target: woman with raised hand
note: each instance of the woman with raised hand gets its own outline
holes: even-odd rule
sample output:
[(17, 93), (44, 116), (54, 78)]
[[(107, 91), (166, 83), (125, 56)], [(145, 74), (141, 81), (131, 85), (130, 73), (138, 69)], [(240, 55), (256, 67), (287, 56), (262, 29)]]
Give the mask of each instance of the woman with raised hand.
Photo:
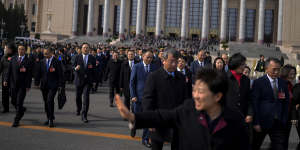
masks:
[(235, 150), (243, 150), (249, 148), (249, 142), (244, 120), (240, 113), (230, 110), (225, 107), (227, 87), (228, 87), (227, 78), (222, 73), (210, 68), (206, 68), (200, 70), (197, 74), (195, 80), (195, 84), (193, 88), (193, 100), (186, 100), (184, 104), (173, 110), (159, 110), (150, 112), (132, 113), (128, 110), (121, 100), (119, 95), (115, 95), (116, 103), (122, 117), (129, 120), (133, 124), (133, 128), (139, 129), (140, 128), (171, 127), (178, 133), (177, 141), (172, 141), (176, 143), (176, 147), (172, 147), (172, 149), (181, 150), (222, 150), (226, 149)]

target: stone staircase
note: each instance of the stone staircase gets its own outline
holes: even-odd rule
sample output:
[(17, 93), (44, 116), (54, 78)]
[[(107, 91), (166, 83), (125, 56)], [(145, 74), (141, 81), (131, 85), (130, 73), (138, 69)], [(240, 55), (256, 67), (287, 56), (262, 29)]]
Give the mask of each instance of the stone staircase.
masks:
[(91, 36), (93, 37), (85, 36), (77, 36), (75, 37), (71, 37), (73, 38), (64, 39), (57, 42), (60, 43), (72, 43), (76, 42), (80, 44), (84, 43), (85, 42), (92, 44), (105, 43), (105, 44), (107, 43), (106, 40), (108, 39), (110, 39), (102, 36)]

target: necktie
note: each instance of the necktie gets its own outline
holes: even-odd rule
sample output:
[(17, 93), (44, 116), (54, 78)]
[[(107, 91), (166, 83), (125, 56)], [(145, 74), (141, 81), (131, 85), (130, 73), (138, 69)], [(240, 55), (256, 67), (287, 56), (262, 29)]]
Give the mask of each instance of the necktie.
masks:
[(149, 70), (149, 65), (146, 65), (145, 68), (145, 70), (148, 74)]
[(19, 66), (20, 65), (22, 61), (22, 57), (19, 57), (18, 62)]
[(277, 99), (278, 98), (277, 93), (278, 95), (278, 89), (276, 84), (276, 80), (274, 78), (272, 85), (273, 83), (273, 90), (274, 98)]
[(129, 63), (131, 70), (132, 68), (132, 61), (130, 61)]
[(47, 68), (47, 73), (49, 69), (49, 67), (50, 59), (47, 59), (47, 66), (46, 64)]
[(86, 68), (87, 64), (87, 55), (84, 55), (84, 65)]

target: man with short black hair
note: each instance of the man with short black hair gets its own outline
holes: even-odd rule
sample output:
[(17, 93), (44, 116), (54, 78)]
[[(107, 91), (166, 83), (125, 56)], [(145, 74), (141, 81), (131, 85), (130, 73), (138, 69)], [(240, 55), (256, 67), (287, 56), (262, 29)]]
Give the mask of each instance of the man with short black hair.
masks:
[(259, 150), (263, 142), (266, 135), (268, 134), (271, 140), (272, 149), (281, 150), (285, 149), (285, 140), (287, 124), (288, 120), (289, 98), (289, 93), (287, 84), (283, 79), (279, 78), (280, 67), (280, 61), (276, 58), (270, 58), (265, 62), (266, 70), (266, 75), (263, 76), (255, 80), (253, 84), (252, 93), (254, 116), (253, 126), (254, 125), (253, 150)]
[(113, 50), (112, 57), (109, 61), (106, 67), (106, 69), (104, 77), (104, 81), (110, 80), (109, 81), (109, 93), (110, 107), (113, 107), (113, 101), (115, 93), (120, 93), (120, 89), (119, 85), (121, 65), (122, 63), (118, 58), (119, 55), (118, 52), (114, 51)]
[[(73, 64), (73, 68), (75, 72), (75, 76), (76, 94), (77, 116), (79, 116), (81, 112), (82, 114), (81, 118), (84, 123), (88, 123), (87, 115), (89, 108), (89, 101), (90, 101), (89, 97), (90, 91), (94, 82), (95, 82), (96, 76), (96, 59), (91, 55), (89, 55), (89, 51), (90, 49), (88, 43), (83, 43), (82, 46), (81, 51), (82, 53), (77, 55)], [(82, 105), (82, 94), (84, 99)]]
[(25, 46), (19, 44), (18, 49), (18, 55), (13, 57), (10, 62), (8, 71), (8, 75), (5, 77), (4, 82), (4, 86), (9, 86), (6, 84), (10, 83), (11, 90), (12, 94), (12, 101), (16, 102), (16, 109), (17, 109), (15, 118), (12, 127), (18, 127), (20, 121), (24, 115), (26, 108), (24, 107), (23, 106), (26, 95), (26, 93), (30, 90), (31, 86), (32, 78), (32, 62), (29, 57), (25, 54), (26, 50), (25, 51)]
[(62, 88), (64, 84), (63, 73), (61, 62), (59, 61), (53, 56), (54, 50), (50, 48), (45, 48), (43, 52), (44, 52), (44, 59), (42, 59), (37, 71), (37, 78), (40, 82), (40, 87), (42, 94), (45, 106), (45, 110), (47, 117), (47, 121), (43, 124), (45, 125), (49, 125), (50, 128), (54, 127), (54, 119), (55, 121), (54, 112), (54, 99), (57, 92), (58, 88)]
[[(178, 58), (180, 57), (180, 53), (174, 49), (169, 49), (164, 52), (162, 56), (163, 67), (162, 67), (156, 71), (149, 75), (148, 79), (146, 81), (142, 105), (143, 107), (143, 111), (154, 111), (160, 109), (165, 109), (170, 110), (175, 108), (181, 104), (187, 97), (186, 90), (186, 82), (185, 78), (183, 74), (177, 71)], [(164, 141), (172, 142), (172, 147), (177, 147), (175, 146), (178, 142), (177, 133), (173, 133), (173, 138), (172, 135), (172, 130), (168, 128), (157, 128), (152, 130), (151, 138), (152, 142), (152, 150), (162, 150)]]
[(199, 52), (198, 50), (197, 57), (197, 61), (196, 59), (193, 63), (192, 61), (191, 67), (191, 71), (193, 76), (193, 81), (194, 83), (194, 79), (196, 74), (199, 69), (206, 67), (211, 68), (212, 66), (212, 64), (208, 62), (205, 62), (205, 58), (206, 58), (205, 52), (204, 50), (200, 50)]

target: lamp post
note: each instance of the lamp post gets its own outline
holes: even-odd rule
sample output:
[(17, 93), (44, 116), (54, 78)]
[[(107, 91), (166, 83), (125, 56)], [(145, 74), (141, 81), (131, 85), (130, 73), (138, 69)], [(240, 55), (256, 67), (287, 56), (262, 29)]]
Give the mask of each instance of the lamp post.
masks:
[(25, 25), (23, 23), (20, 25), (21, 33), (21, 37), (23, 37), (23, 33), (25, 28)]
[(2, 40), (4, 31), (5, 23), (3, 20), (3, 18), (0, 25), (1, 29), (0, 30), (0, 35), (2, 36), (0, 36)]

